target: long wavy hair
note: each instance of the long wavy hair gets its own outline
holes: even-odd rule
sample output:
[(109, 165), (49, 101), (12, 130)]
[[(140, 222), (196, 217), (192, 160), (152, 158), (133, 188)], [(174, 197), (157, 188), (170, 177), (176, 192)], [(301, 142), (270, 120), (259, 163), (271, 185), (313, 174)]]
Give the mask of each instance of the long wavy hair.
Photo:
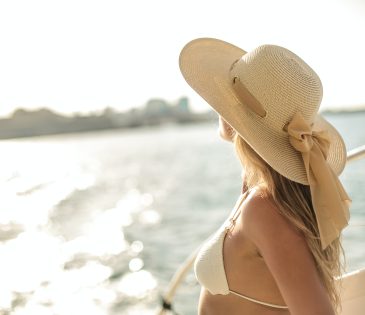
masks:
[(232, 139), (234, 147), (243, 168), (244, 185), (246, 189), (250, 189), (258, 185), (264, 186), (264, 194), (271, 196), (281, 214), (291, 222), (304, 236), (314, 259), (319, 276), (323, 283), (332, 304), (337, 314), (342, 311), (338, 289), (341, 284), (340, 276), (344, 272), (346, 263), (344, 250), (342, 246), (342, 235), (334, 241), (324, 250), (322, 250), (316, 218), (311, 199), (310, 186), (301, 184), (293, 181), (283, 176), (276, 171), (261, 158), (236, 131)]

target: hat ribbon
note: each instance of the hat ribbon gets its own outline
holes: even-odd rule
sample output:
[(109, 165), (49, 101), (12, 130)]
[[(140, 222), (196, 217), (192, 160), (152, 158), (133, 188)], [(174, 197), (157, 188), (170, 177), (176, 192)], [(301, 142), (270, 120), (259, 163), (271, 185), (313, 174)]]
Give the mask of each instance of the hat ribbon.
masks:
[(247, 106), (258, 115), (263, 118), (264, 117), (266, 117), (267, 112), (261, 104), (240, 80), (239, 76), (235, 75), (233, 78), (232, 82), (232, 86), (236, 96), (236, 98), (237, 96), (242, 104), (248, 105)]
[(349, 208), (352, 201), (347, 194), (338, 177), (334, 172), (326, 160), (330, 144), (330, 138), (327, 130), (314, 131), (310, 125), (305, 121), (301, 113), (297, 112), (287, 126), (287, 131), (289, 135), (289, 142), (295, 149), (301, 153), (310, 187), (312, 202), (316, 217), (319, 231), (322, 248), (323, 250), (334, 240), (339, 237), (342, 229), (347, 226), (350, 217)]

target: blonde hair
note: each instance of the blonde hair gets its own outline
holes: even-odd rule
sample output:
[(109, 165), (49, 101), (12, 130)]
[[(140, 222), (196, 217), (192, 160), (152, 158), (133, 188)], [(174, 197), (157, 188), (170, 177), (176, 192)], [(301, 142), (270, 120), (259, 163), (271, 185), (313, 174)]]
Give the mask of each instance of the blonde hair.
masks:
[[(244, 186), (249, 189), (259, 185), (264, 186), (265, 194), (270, 195), (278, 208), (279, 212), (291, 222), (304, 236), (314, 259), (319, 276), (327, 292), (331, 302), (337, 314), (341, 311), (341, 306), (339, 293), (337, 289), (335, 277), (339, 277), (345, 269), (345, 256), (340, 237), (334, 241), (323, 251), (321, 246), (318, 227), (311, 199), (310, 187), (293, 181), (283, 176), (277, 172), (261, 158), (241, 136), (236, 132), (233, 137), (234, 147), (244, 170)], [(343, 258), (343, 265), (341, 262), (341, 255)]]

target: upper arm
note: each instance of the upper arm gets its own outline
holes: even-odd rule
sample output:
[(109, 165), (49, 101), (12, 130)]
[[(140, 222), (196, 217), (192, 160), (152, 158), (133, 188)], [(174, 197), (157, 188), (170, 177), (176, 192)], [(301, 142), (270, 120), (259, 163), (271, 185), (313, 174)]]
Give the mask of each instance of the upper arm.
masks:
[(282, 215), (279, 212), (275, 205), (262, 197), (256, 195), (247, 202), (242, 217), (243, 230), (256, 246), (264, 259), (267, 266), (273, 276), (284, 299), (292, 315), (306, 315), (310, 314), (333, 315), (334, 313), (330, 300), (317, 272), (314, 259), (304, 237), (300, 232), (296, 231), (293, 225)]

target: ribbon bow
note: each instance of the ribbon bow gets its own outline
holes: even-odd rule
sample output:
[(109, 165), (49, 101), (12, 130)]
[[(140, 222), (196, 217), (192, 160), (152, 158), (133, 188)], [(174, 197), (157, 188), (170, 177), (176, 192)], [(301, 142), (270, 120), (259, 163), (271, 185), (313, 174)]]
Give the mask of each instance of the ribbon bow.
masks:
[(322, 247), (323, 250), (335, 239), (339, 237), (342, 229), (347, 226), (350, 217), (349, 208), (352, 201), (347, 194), (338, 177), (326, 161), (328, 152), (330, 145), (330, 138), (327, 130), (313, 131), (310, 125), (304, 119), (300, 112), (297, 112), (289, 123), (287, 129), (289, 136), (289, 142), (297, 151), (301, 152), (310, 188), (313, 206), (317, 220)]

